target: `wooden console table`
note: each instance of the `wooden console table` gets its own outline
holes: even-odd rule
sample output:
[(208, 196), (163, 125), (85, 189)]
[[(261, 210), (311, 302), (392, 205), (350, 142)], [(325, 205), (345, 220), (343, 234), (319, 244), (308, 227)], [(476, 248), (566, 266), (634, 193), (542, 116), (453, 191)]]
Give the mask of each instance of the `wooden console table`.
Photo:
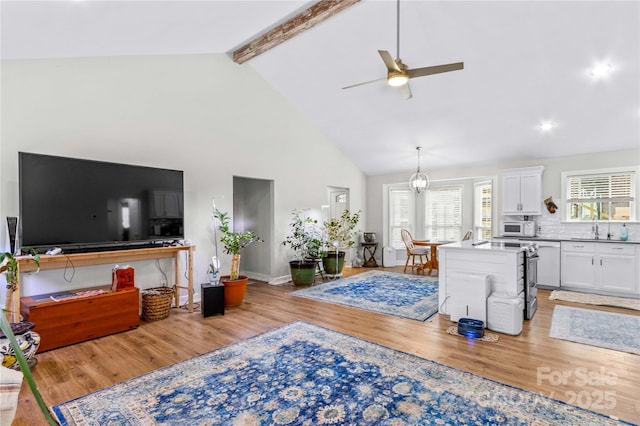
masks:
[[(193, 312), (193, 252), (196, 246), (169, 246), (163, 247), (98, 252), (71, 254), (61, 254), (52, 256), (46, 255), (40, 255), (40, 270), (55, 269), (61, 269), (67, 267), (71, 264), (76, 267), (89, 266), (104, 264), (116, 264), (120, 262), (127, 262), (171, 258), (175, 258), (175, 281), (174, 306), (179, 307), (180, 290), (188, 290), (188, 306), (189, 312)], [(21, 293), (20, 280), (20, 273), (25, 272), (36, 271), (37, 267), (30, 256), (18, 256), (17, 286), (12, 308), (12, 312), (20, 312), (20, 297)], [(183, 250), (187, 252), (187, 285), (181, 284), (180, 273), (180, 254)]]

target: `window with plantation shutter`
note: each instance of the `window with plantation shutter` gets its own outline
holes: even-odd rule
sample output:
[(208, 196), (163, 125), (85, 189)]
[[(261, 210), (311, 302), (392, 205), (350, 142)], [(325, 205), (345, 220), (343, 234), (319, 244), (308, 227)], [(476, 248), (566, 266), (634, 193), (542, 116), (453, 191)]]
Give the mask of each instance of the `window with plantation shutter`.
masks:
[(425, 238), (434, 241), (461, 241), (462, 233), (462, 186), (453, 186), (449, 187), (433, 188), (425, 192)]
[(401, 229), (407, 229), (412, 231), (413, 227), (414, 212), (414, 196), (411, 190), (407, 188), (403, 184), (403, 187), (391, 187), (389, 190), (389, 239), (391, 246), (397, 249), (404, 249), (405, 247), (401, 237)]
[(566, 193), (566, 219), (570, 221), (590, 221), (594, 219), (603, 220), (635, 221), (635, 205), (637, 198), (637, 172), (633, 170), (597, 170), (595, 171), (563, 173)]
[(487, 240), (491, 239), (492, 197), (492, 187), (491, 182), (481, 182), (474, 185), (474, 234), (478, 240)]

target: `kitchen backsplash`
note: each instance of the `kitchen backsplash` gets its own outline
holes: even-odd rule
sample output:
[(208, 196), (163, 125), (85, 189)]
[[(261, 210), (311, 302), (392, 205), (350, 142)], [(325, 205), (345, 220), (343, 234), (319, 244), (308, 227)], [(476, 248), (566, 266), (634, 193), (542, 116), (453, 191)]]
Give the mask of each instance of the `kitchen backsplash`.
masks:
[[(592, 223), (579, 223), (561, 222), (559, 217), (552, 217), (549, 213), (536, 217), (537, 227), (538, 227), (537, 236), (551, 238), (593, 238), (594, 234), (592, 227)], [(611, 240), (620, 240), (621, 222), (598, 221), (599, 239), (606, 239), (608, 231), (612, 233)], [(628, 240), (633, 241), (640, 241), (640, 223), (625, 223), (628, 233)]]

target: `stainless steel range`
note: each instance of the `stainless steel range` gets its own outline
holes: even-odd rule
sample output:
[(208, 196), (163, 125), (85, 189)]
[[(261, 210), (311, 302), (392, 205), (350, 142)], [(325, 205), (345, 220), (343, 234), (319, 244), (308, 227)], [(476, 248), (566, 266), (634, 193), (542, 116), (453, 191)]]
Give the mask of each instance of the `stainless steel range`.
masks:
[(528, 320), (532, 318), (537, 308), (537, 266), (539, 258), (537, 245), (527, 243), (527, 246), (523, 244), (524, 257), (525, 283), (524, 287), (525, 297), (524, 318)]
[(537, 243), (530, 242), (508, 241), (504, 241), (493, 243), (493, 244), (506, 247), (520, 248), (524, 254), (523, 258), (524, 276), (524, 319), (528, 320), (532, 318), (537, 308), (537, 285), (538, 281), (537, 276), (537, 264), (539, 259)]

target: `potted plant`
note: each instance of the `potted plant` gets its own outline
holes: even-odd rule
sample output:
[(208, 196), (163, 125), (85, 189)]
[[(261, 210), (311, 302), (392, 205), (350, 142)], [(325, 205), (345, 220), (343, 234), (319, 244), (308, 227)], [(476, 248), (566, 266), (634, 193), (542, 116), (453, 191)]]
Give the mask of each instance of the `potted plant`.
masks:
[[(18, 288), (18, 261), (12, 253), (8, 252), (0, 253), (0, 273), (6, 273), (6, 280), (7, 284), (6, 289), (6, 306), (5, 304), (7, 319), (12, 322), (19, 322), (20, 314), (13, 309), (13, 299), (14, 293)], [(32, 259), (39, 268), (39, 264), (40, 258), (37, 251), (32, 248), (25, 249), (33, 255)]]
[(295, 285), (310, 285), (314, 283), (317, 263), (322, 245), (320, 233), (317, 227), (317, 220), (304, 215), (302, 211), (297, 210), (293, 210), (292, 215), (292, 220), (290, 224), (290, 233), (282, 243), (284, 246), (288, 245), (293, 249), (295, 260), (289, 261), (292, 280)]
[[(19, 366), (38, 405), (48, 425), (58, 425), (58, 422), (52, 416), (39, 391), (31, 371), (31, 367), (26, 355), (22, 350), (21, 343), (16, 336), (13, 330), (13, 324), (10, 324), (4, 316), (0, 314), (0, 329), (13, 349), (13, 354)], [(8, 253), (3, 253), (0, 255), (4, 256)]]
[(360, 211), (351, 214), (349, 210), (345, 209), (339, 218), (334, 218), (324, 222), (325, 236), (324, 244), (325, 248), (322, 259), (325, 272), (330, 275), (341, 275), (344, 264), (345, 251), (355, 245), (354, 238), (357, 232), (355, 230), (360, 218)]
[(225, 307), (239, 306), (243, 302), (246, 291), (246, 286), (248, 281), (248, 277), (239, 274), (239, 270), (241, 251), (252, 243), (263, 242), (253, 231), (241, 232), (233, 232), (229, 225), (230, 219), (228, 213), (222, 212), (216, 209), (213, 217), (219, 220), (218, 228), (222, 234), (220, 240), (224, 247), (224, 253), (232, 255), (232, 259), (230, 275), (222, 275), (219, 280), (225, 287)]

